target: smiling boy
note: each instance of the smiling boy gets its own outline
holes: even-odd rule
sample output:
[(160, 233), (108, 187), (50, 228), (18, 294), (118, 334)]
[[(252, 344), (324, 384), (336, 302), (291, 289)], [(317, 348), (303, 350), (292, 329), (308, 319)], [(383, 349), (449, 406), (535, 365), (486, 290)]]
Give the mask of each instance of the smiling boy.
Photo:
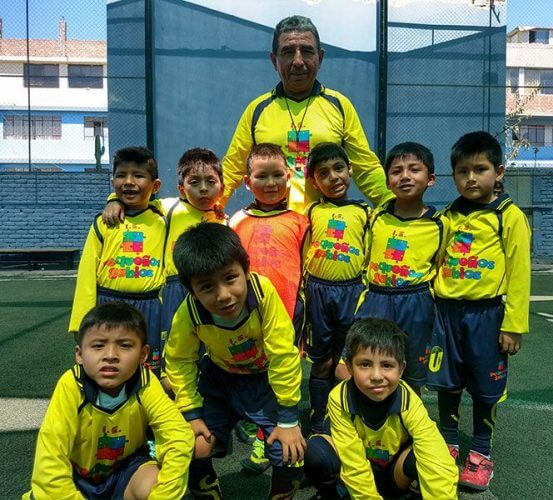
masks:
[(370, 239), (369, 224), (370, 210), (367, 204), (361, 201), (349, 200), (347, 194), (351, 178), (351, 168), (347, 154), (342, 147), (332, 143), (321, 143), (314, 147), (309, 157), (307, 165), (309, 179), (321, 195), (321, 199), (308, 207), (307, 214), (310, 225), (305, 244), (304, 258), (306, 313), (305, 351), (312, 364), (309, 382), (310, 401), (312, 410), (311, 423), (313, 432), (321, 432), (329, 393), (335, 383), (334, 372), (342, 351), (347, 330), (353, 321), (356, 304), (363, 289), (362, 274), (366, 267)]
[(384, 167), (387, 179), (387, 185), (396, 198), (375, 210), (371, 217), (371, 248), (367, 275), (369, 287), (362, 293), (356, 313), (356, 318), (380, 318), (392, 320), (407, 334), (407, 364), (403, 377), (418, 394), (426, 379), (430, 341), (434, 320), (434, 300), (430, 289), (443, 254), (449, 223), (434, 207), (425, 205), (423, 198), (426, 189), (435, 184), (434, 159), (431, 151), (423, 145), (412, 142), (404, 142), (393, 147), (388, 154)]
[[(77, 365), (63, 375), (58, 382), (39, 432), (32, 479), (32, 491), (25, 497), (38, 500), (54, 498), (88, 499), (113, 498), (158, 499), (181, 498), (185, 491), (194, 441), (192, 431), (164, 392), (157, 378), (142, 366), (148, 356), (149, 347), (146, 342), (146, 325), (143, 317), (135, 308), (122, 302), (112, 302), (96, 306), (85, 316), (79, 329), (76, 356)], [(159, 462), (151, 459), (146, 444), (146, 430), (152, 429), (156, 442), (156, 456)]]
[(113, 184), (117, 197), (128, 206), (125, 221), (116, 227), (108, 227), (102, 220), (101, 215), (96, 216), (90, 229), (82, 252), (77, 275), (77, 281), (69, 327), (69, 331), (75, 333), (86, 313), (96, 305), (111, 301), (120, 300), (133, 304), (144, 316), (148, 326), (148, 342), (150, 349), (147, 365), (159, 374), (162, 347), (161, 342), (161, 303), (159, 296), (164, 280), (164, 255), (167, 226), (165, 218), (154, 208), (149, 205), (150, 197), (160, 189), (157, 163), (150, 150), (140, 147), (129, 147), (116, 151), (113, 161)]
[[(166, 350), (166, 372), (176, 395), (175, 403), (192, 427), (196, 437), (195, 460), (191, 463), (189, 488), (194, 496), (221, 496), (218, 480), (212, 465), (211, 456), (223, 456), (227, 451), (231, 431), (240, 419), (250, 420), (261, 428), (266, 442), (266, 453), (273, 467), (270, 498), (291, 499), (297, 490), (302, 472), (304, 442), (298, 423), (298, 405), (300, 398), (301, 369), (298, 350), (294, 344), (294, 331), (292, 322), (274, 287), (267, 278), (249, 272), (249, 258), (237, 234), (226, 226), (210, 223), (201, 223), (182, 234), (175, 245), (174, 258), (181, 282), (190, 292), (175, 315)], [(206, 355), (201, 358), (198, 376), (199, 342), (205, 343)]]
[(441, 500), (456, 499), (457, 470), (443, 439), (419, 398), (401, 379), (405, 364), (405, 335), (391, 320), (371, 319), (357, 320), (349, 330), (346, 341), (346, 366), (351, 378), (340, 383), (330, 394), (326, 434), (312, 436), (308, 442), (305, 461), (305, 472), (323, 498), (338, 498), (340, 487), (345, 486), (351, 498), (376, 499), (399, 496), (412, 486), (419, 485), (423, 498)]

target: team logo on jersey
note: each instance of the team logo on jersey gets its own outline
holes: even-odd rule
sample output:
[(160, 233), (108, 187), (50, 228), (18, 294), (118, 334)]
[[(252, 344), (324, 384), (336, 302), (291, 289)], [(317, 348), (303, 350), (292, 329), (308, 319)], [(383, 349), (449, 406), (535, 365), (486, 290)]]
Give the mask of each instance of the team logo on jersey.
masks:
[[(226, 361), (225, 363), (231, 372), (240, 373), (256, 373), (264, 370), (267, 359), (264, 352), (259, 355), (260, 353), (254, 339), (250, 338), (245, 338), (241, 335), (235, 340), (230, 338), (229, 341), (228, 350), (234, 363), (242, 363), (239, 365), (234, 365)], [(248, 364), (242, 364), (246, 362)]]
[(327, 227), (326, 236), (336, 239), (343, 239), (346, 226), (346, 222), (342, 220), (330, 219)]
[(308, 153), (310, 150), (310, 134), (309, 130), (300, 130), (297, 134), (295, 130), (288, 130), (288, 150), (291, 152), (297, 152)]
[(366, 457), (369, 461), (378, 465), (382, 468), (386, 468), (390, 461), (390, 455), (389, 450), (385, 449), (382, 444), (381, 440), (377, 440), (377, 441), (373, 443), (369, 441), (365, 447), (366, 453)]
[(125, 231), (123, 234), (122, 252), (127, 253), (138, 253), (143, 251), (144, 237), (144, 233), (140, 231)]
[(453, 252), (465, 254), (470, 253), (471, 249), (472, 242), (474, 241), (474, 235), (471, 233), (463, 231), (457, 231), (454, 236), (453, 247)]
[(406, 250), (408, 245), (406, 240), (399, 239), (395, 237), (388, 238), (386, 249), (384, 253), (384, 258), (394, 260), (395, 262), (399, 262), (403, 261)]
[(428, 369), (432, 372), (438, 372), (442, 364), (443, 358), (444, 353), (442, 348), (437, 346), (433, 346), (430, 352), (430, 357)]

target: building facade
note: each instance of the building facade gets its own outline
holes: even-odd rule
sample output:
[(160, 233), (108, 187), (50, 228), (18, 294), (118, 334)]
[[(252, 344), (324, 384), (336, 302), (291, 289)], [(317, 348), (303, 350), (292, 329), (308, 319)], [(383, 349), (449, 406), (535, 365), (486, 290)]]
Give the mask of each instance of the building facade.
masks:
[(30, 169), (74, 171), (107, 167), (109, 163), (107, 110), (107, 58), (105, 41), (77, 40), (68, 39), (66, 21), (60, 20), (58, 40), (2, 38), (2, 23), (0, 18), (0, 123), (0, 170), (26, 170)]

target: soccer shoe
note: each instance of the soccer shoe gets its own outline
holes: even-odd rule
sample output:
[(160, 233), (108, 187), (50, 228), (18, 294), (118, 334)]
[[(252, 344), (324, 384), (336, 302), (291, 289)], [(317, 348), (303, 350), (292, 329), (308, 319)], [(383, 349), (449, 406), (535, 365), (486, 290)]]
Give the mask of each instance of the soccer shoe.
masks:
[(240, 441), (246, 444), (253, 444), (255, 440), (258, 428), (256, 424), (253, 423), (246, 420), (242, 420), (238, 422), (235, 429), (237, 437)]
[(450, 444), (447, 445), (450, 456), (451, 455), (457, 465), (460, 455), (459, 446), (453, 445), (448, 445)]
[(463, 486), (469, 488), (482, 491), (488, 489), (491, 480), (493, 476), (493, 462), (481, 454), (473, 451), (471, 451), (467, 457), (465, 467), (461, 472), (459, 478), (458, 486)]
[(251, 455), (248, 458), (241, 460), (241, 463), (243, 470), (254, 474), (261, 474), (270, 467), (270, 462), (265, 456), (265, 442), (256, 438), (253, 443)]

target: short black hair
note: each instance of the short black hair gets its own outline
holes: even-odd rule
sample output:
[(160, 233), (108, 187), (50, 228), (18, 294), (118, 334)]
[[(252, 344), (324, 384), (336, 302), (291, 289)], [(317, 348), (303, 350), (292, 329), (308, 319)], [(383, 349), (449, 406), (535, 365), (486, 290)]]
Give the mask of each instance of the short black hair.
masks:
[(407, 336), (394, 322), (384, 319), (368, 318), (366, 319), (359, 319), (354, 322), (350, 328), (346, 337), (346, 361), (351, 364), (354, 357), (360, 350), (368, 349), (372, 351), (379, 352), (392, 357), (396, 359), (400, 365), (404, 363), (406, 358), (406, 344)]
[(283, 19), (276, 25), (273, 35), (272, 46), (272, 51), (276, 56), (279, 46), (279, 38), (282, 33), (291, 32), (309, 32), (313, 34), (316, 42), (316, 49), (320, 51), (320, 39), (317, 28), (313, 23), (310, 18), (298, 15), (294, 15)]
[(177, 167), (177, 176), (179, 184), (183, 184), (190, 171), (196, 168), (202, 169), (207, 167), (213, 169), (217, 174), (222, 184), (223, 182), (223, 173), (221, 161), (211, 149), (197, 147), (189, 149), (183, 153), (178, 162)]
[(387, 177), (390, 168), (394, 160), (400, 158), (411, 155), (415, 157), (426, 166), (429, 174), (434, 174), (435, 170), (434, 156), (430, 150), (424, 145), (414, 142), (404, 142), (394, 146), (389, 152), (385, 160), (384, 169)]
[(141, 312), (131, 305), (127, 303), (119, 301), (114, 301), (98, 305), (89, 311), (82, 320), (77, 336), (77, 343), (80, 347), (86, 334), (91, 328), (96, 327), (104, 326), (109, 330), (119, 327), (123, 327), (136, 333), (143, 345), (147, 344), (147, 326), (144, 318)]
[(253, 158), (280, 158), (284, 163), (285, 168), (288, 168), (287, 160), (285, 155), (280, 146), (270, 143), (260, 143), (253, 146), (247, 158), (246, 163), (247, 175), (251, 175), (251, 162)]
[(181, 283), (191, 292), (191, 279), (197, 276), (210, 274), (236, 261), (240, 264), (246, 274), (249, 270), (249, 257), (240, 240), (239, 236), (230, 228), (222, 224), (202, 222), (185, 231), (177, 240), (174, 249), (173, 258)]
[(325, 161), (338, 158), (341, 159), (349, 166), (350, 162), (346, 152), (342, 146), (331, 142), (324, 142), (316, 145), (311, 151), (307, 160), (307, 176), (313, 178), (316, 169), (319, 164)]
[(151, 151), (144, 147), (133, 146), (120, 149), (115, 153), (113, 160), (113, 168), (112, 173), (115, 174), (117, 167), (125, 163), (134, 163), (137, 165), (144, 167), (153, 180), (158, 179), (159, 176), (158, 171), (158, 165)]
[(478, 131), (464, 134), (452, 147), (450, 156), (452, 169), (453, 171), (457, 163), (462, 159), (472, 157), (479, 154), (484, 154), (488, 160), (496, 170), (503, 164), (503, 153), (501, 145), (496, 138), (487, 132), (483, 131)]

